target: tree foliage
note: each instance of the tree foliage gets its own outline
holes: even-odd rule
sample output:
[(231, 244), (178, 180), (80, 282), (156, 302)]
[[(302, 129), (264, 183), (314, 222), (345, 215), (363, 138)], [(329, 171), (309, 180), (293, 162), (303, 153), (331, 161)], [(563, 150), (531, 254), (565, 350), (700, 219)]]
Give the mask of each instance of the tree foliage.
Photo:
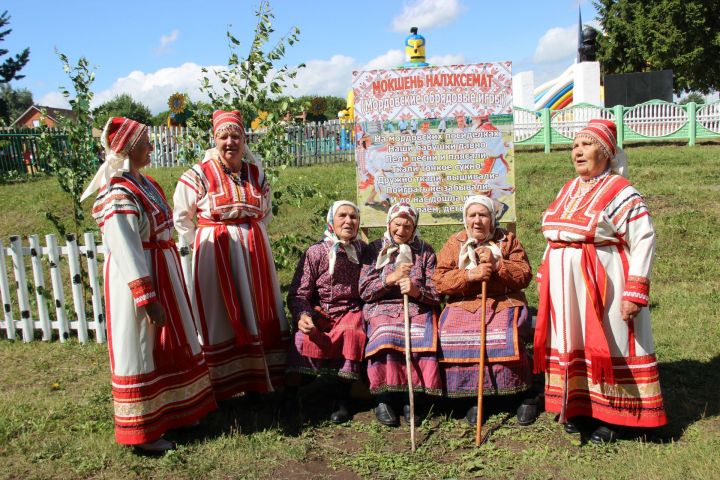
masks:
[[(99, 143), (92, 137), (92, 119), (90, 105), (93, 95), (91, 88), (95, 75), (91, 69), (87, 59), (83, 57), (79, 59), (76, 66), (71, 66), (66, 55), (58, 53), (64, 69), (72, 81), (74, 93), (65, 88), (61, 88), (61, 92), (70, 105), (74, 114), (73, 118), (63, 117), (58, 118), (58, 126), (65, 134), (60, 138), (45, 129), (40, 139), (41, 154), (47, 159), (50, 167), (62, 190), (69, 195), (73, 206), (73, 225), (76, 236), (79, 232), (79, 228), (84, 216), (80, 200), (88, 179), (94, 174), (97, 166), (97, 155), (100, 149)], [(66, 228), (61, 219), (50, 212), (46, 216), (62, 234)]]
[(13, 89), (9, 84), (0, 84), (0, 122), (10, 124), (29, 108), (34, 103), (31, 90), (25, 89)]
[[(29, 48), (25, 48), (22, 52), (6, 59), (0, 65), (0, 84), (7, 83), (13, 80), (24, 78), (24, 76), (17, 73), (28, 63), (30, 51)], [(0, 42), (4, 41), (4, 37), (11, 33), (12, 29), (1, 30), (7, 26), (11, 18), (5, 10), (0, 17)], [(6, 55), (10, 52), (6, 49), (0, 48), (0, 58)]]
[[(295, 44), (299, 37), (299, 29), (295, 26), (272, 46), (267, 45), (274, 30), (272, 25), (274, 16), (268, 2), (261, 2), (255, 13), (257, 20), (253, 38), (247, 55), (244, 59), (237, 53), (241, 43), (228, 29), (227, 34), (230, 51), (227, 68), (211, 71), (219, 82), (219, 87), (215, 86), (209, 75), (202, 78), (201, 89), (210, 99), (207, 112), (197, 109), (187, 124), (195, 145), (205, 149), (210, 147), (211, 116), (214, 109), (236, 109), (242, 112), (247, 126), (262, 111), (268, 113), (263, 122), (264, 130), (252, 145), (253, 149), (261, 158), (273, 160), (282, 164), (289, 162), (291, 158), (286, 127), (290, 118), (297, 112), (297, 101), (285, 96), (281, 101), (275, 101), (291, 83), (302, 64), (294, 68), (280, 64), (288, 47)], [(280, 172), (273, 168), (266, 168), (266, 176), (272, 183)], [(198, 152), (186, 150), (189, 155), (196, 156)], [(186, 158), (190, 163), (198, 158)], [(204, 68), (203, 73), (210, 74), (208, 70)]]
[(316, 122), (337, 119), (337, 113), (346, 108), (346, 100), (340, 97), (334, 96), (302, 96), (297, 99), (307, 113), (307, 120)]
[(598, 13), (598, 19), (605, 33), (598, 38), (598, 58), (605, 73), (611, 74), (672, 69), (674, 74), (674, 86), (676, 93), (692, 90), (707, 94), (712, 90), (720, 89), (720, 0), (657, 0), (649, 2), (645, 0), (596, 0), (594, 4)]
[(680, 100), (679, 104), (684, 105), (693, 102), (699, 105), (701, 104), (705, 104), (705, 97), (697, 92), (691, 92)]
[(145, 105), (135, 100), (128, 94), (120, 94), (95, 108), (92, 113), (93, 117), (93, 125), (97, 128), (102, 129), (107, 121), (109, 117), (126, 117), (144, 124), (151, 124), (153, 119), (150, 109)]

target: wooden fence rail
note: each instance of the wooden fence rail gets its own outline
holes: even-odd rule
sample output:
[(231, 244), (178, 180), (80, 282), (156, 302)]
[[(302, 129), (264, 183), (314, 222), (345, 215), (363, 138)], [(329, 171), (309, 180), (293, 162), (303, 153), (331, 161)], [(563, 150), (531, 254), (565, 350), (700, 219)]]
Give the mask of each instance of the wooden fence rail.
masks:
[[(54, 234), (45, 235), (45, 246), (41, 246), (38, 234), (30, 236), (25, 244), (19, 236), (11, 236), (7, 249), (0, 239), (0, 295), (2, 299), (4, 316), (0, 324), (0, 330), (9, 339), (21, 339), (27, 343), (37, 338), (47, 341), (57, 337), (62, 343), (74, 333), (80, 342), (88, 342), (91, 333), (97, 343), (104, 343), (106, 339), (103, 292), (100, 286), (102, 282), (98, 269), (98, 254), (103, 254), (103, 247), (95, 244), (93, 234), (89, 232), (83, 235), (85, 245), (79, 245), (73, 234), (67, 234), (64, 246), (59, 246), (57, 238)], [(65, 288), (70, 284), (71, 296), (71, 306), (65, 296)], [(45, 287), (49, 276), (51, 288)], [(91, 313), (88, 319), (88, 306)]]
[[(105, 253), (103, 245), (96, 245), (93, 232), (86, 232), (82, 237), (84, 244), (80, 246), (74, 234), (65, 235), (65, 246), (59, 246), (57, 236), (53, 234), (45, 235), (45, 246), (41, 246), (39, 235), (31, 235), (24, 241), (18, 236), (11, 236), (8, 248), (0, 241), (0, 298), (3, 304), (3, 316), (0, 320), (0, 337), (27, 342), (38, 340), (49, 341), (57, 338), (61, 343), (75, 335), (82, 344), (92, 339), (99, 343), (106, 342), (106, 327), (103, 278), (98, 265)], [(180, 246), (181, 263), (186, 282), (191, 281), (191, 251), (186, 247)], [(71, 299), (66, 298), (66, 288), (70, 288)], [(46, 286), (49, 277), (51, 288)]]

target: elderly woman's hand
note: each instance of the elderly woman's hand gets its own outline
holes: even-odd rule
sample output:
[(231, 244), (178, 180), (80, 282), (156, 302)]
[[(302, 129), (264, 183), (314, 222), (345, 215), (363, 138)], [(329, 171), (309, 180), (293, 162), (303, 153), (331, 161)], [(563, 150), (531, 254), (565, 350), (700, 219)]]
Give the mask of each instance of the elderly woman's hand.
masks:
[(491, 263), (480, 263), (478, 266), (472, 269), (466, 270), (467, 279), (471, 282), (478, 282), (485, 281), (489, 280), (493, 270)]
[(478, 257), (478, 264), (486, 263), (490, 264), (492, 271), (495, 271), (497, 268), (497, 264), (494, 256), (491, 250), (487, 247), (481, 246), (474, 249)]
[(302, 314), (298, 321), (298, 329), (303, 333), (307, 335), (311, 334), (316, 328), (312, 319), (308, 314)]
[(393, 286), (399, 283), (400, 280), (409, 276), (413, 264), (405, 263), (397, 265), (394, 271), (386, 277), (385, 282), (387, 286)]
[(409, 277), (404, 277), (398, 281), (398, 285), (400, 289), (401, 294), (411, 296), (409, 297), (418, 298), (420, 295), (420, 291), (418, 287), (411, 281)]
[(158, 301), (155, 301), (145, 305), (145, 309), (147, 317), (149, 322), (157, 327), (160, 327), (164, 325), (166, 321), (166, 314), (162, 306)]
[(623, 300), (621, 306), (621, 313), (622, 317), (625, 322), (629, 322), (633, 320), (641, 310), (642, 306), (635, 303), (627, 300)]

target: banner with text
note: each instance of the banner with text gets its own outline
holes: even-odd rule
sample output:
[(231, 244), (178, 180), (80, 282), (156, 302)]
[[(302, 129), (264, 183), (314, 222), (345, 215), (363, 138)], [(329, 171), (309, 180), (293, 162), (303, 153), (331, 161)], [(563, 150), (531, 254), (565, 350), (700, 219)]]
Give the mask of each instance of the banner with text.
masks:
[(357, 195), (363, 226), (384, 226), (389, 205), (403, 200), (422, 211), (420, 224), (429, 225), (462, 223), (462, 206), (466, 196), (480, 194), (490, 196), (498, 202), (503, 212), (502, 222), (515, 222), (515, 199), (511, 61), (481, 64), (365, 71), (353, 72), (356, 165), (357, 169)]

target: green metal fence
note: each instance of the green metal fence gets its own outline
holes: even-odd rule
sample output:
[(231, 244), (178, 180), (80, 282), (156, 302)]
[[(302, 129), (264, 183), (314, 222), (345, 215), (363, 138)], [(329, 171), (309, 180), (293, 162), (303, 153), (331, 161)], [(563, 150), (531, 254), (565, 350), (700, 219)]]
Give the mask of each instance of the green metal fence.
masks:
[(605, 118), (613, 121), (617, 124), (618, 144), (622, 147), (624, 143), (639, 141), (686, 141), (692, 147), (698, 140), (720, 138), (720, 102), (701, 105), (690, 103), (682, 105), (655, 100), (631, 107), (617, 106), (610, 108), (603, 108), (588, 104), (582, 104), (555, 111), (550, 110), (534, 111), (518, 108), (514, 109), (514, 134), (516, 146), (529, 145), (543, 146), (546, 153), (550, 151), (553, 145), (571, 144), (576, 133), (592, 118)]
[[(40, 153), (39, 140), (43, 130), (38, 128), (8, 128), (0, 130), (0, 174), (14, 174), (19, 175), (45, 173), (49, 171), (48, 159), (44, 158)], [(62, 151), (66, 150), (66, 136), (60, 129), (47, 129), (56, 150)]]

